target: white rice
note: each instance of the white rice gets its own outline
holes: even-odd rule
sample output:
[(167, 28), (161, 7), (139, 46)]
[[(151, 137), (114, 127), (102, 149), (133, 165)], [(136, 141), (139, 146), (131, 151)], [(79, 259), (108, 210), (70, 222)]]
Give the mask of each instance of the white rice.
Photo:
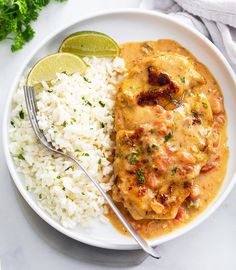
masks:
[[(102, 188), (106, 191), (110, 190), (113, 181), (112, 164), (108, 159), (111, 154), (113, 143), (110, 136), (113, 126), (113, 112), (115, 88), (114, 84), (121, 78), (125, 70), (124, 60), (120, 58), (110, 59), (93, 57), (84, 59), (90, 66), (83, 78), (78, 73), (71, 76), (64, 74), (57, 74), (57, 79), (53, 81), (51, 86), (43, 82), (44, 91), (37, 94), (38, 118), (40, 127), (44, 132), (48, 140), (52, 142), (54, 146), (68, 152), (78, 159), (94, 178), (101, 183)], [(22, 81), (13, 98), (13, 107), (11, 115), (10, 142), (9, 148), (19, 172), (25, 175), (25, 188), (35, 194), (41, 207), (47, 211), (54, 219), (59, 221), (64, 227), (73, 228), (78, 224), (88, 227), (93, 216), (102, 218), (105, 210), (103, 198), (90, 181), (70, 160), (47, 152), (41, 144), (37, 141), (30, 124), (25, 106), (23, 91), (24, 80)]]

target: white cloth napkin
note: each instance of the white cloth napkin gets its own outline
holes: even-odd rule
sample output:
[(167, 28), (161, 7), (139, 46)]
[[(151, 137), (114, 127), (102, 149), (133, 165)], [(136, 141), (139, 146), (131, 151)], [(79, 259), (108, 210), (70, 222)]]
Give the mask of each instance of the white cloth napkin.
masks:
[(225, 56), (231, 65), (234, 71), (236, 71), (236, 44), (232, 36), (233, 32), (236, 37), (236, 0), (142, 0), (140, 6), (141, 8), (158, 10), (160, 12), (164, 13), (169, 14), (179, 20), (195, 28), (200, 32), (211, 40), (221, 51)]

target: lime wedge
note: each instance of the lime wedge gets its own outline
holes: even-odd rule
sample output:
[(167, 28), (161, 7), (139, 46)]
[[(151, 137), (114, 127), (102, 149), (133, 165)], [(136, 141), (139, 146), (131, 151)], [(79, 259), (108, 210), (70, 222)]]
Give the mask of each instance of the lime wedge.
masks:
[(79, 57), (69, 53), (58, 53), (47, 56), (40, 60), (36, 64), (31, 70), (28, 76), (27, 81), (27, 85), (33, 86), (43, 81), (50, 81), (57, 78), (55, 73), (60, 73), (64, 72), (69, 75), (78, 72), (82, 75), (84, 73), (87, 67), (86, 63)]
[(113, 57), (119, 55), (120, 50), (118, 44), (110, 37), (109, 36), (99, 32), (89, 31), (81, 31), (83, 32), (78, 32), (71, 35), (64, 40), (60, 47), (59, 52), (67, 52), (80, 56), (84, 57), (85, 56), (108, 57)]

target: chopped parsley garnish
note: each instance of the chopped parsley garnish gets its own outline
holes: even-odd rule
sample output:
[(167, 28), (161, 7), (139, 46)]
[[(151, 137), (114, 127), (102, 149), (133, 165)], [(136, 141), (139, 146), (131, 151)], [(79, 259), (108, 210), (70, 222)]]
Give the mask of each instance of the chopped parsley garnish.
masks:
[(105, 107), (105, 103), (104, 103), (101, 101), (99, 101), (99, 104), (103, 107)]
[(92, 106), (91, 102), (90, 102), (87, 100), (86, 99), (84, 95), (82, 98), (83, 101), (84, 99), (85, 104), (84, 105), (88, 106)]
[[(35, 32), (31, 25), (32, 22), (36, 20), (39, 15), (41, 11), (48, 3), (53, 1), (47, 0), (1, 0), (0, 3), (0, 41), (5, 40), (11, 40), (11, 51), (14, 52), (21, 49), (22, 47), (34, 37)], [(62, 2), (61, 0), (57, 0), (57, 2)]]
[(83, 195), (85, 195), (85, 193), (83, 192), (80, 193)]
[(93, 106), (92, 105), (88, 100), (85, 100), (85, 105), (89, 106)]
[(62, 190), (65, 191), (65, 187), (63, 187)]
[(62, 125), (62, 126), (66, 127), (67, 126), (67, 122), (65, 120)]
[(82, 156), (89, 156), (89, 154), (87, 153), (83, 153)]
[(138, 179), (138, 182), (141, 184), (143, 184), (145, 180), (146, 179), (142, 176), (141, 175)]
[(184, 76), (180, 76), (180, 79), (183, 84), (185, 84), (186, 81)]
[(61, 178), (60, 174), (58, 177), (57, 175), (57, 179), (61, 179)]
[(39, 199), (42, 199), (42, 194), (39, 194)]
[(139, 154), (142, 152), (138, 149), (136, 150), (134, 150), (133, 153), (134, 154), (138, 155)]
[(70, 169), (73, 169), (73, 166), (69, 166), (69, 167), (64, 170), (67, 171)]
[(98, 160), (98, 164), (101, 164), (102, 163), (102, 159), (101, 158)]
[(20, 119), (24, 119), (24, 113), (22, 109), (19, 113), (19, 115)]
[(136, 160), (137, 160), (137, 157), (135, 155), (131, 155), (130, 160), (130, 165), (134, 165)]
[(24, 156), (21, 154), (20, 154), (16, 157), (21, 160), (25, 160)]
[(156, 129), (152, 128), (151, 130), (150, 128), (150, 132), (151, 134), (155, 133)]
[(76, 122), (76, 119), (75, 118), (71, 118), (72, 122)]
[(74, 109), (72, 110), (75, 112), (78, 110)]
[(15, 126), (15, 125), (14, 121), (10, 121), (10, 123), (14, 128)]
[(53, 92), (53, 90), (49, 90), (46, 92), (51, 93)]
[(145, 180), (145, 179), (143, 175), (143, 171), (140, 169), (138, 169), (136, 173), (137, 173), (138, 179), (138, 183), (143, 184)]
[(105, 125), (102, 121), (100, 124), (101, 129), (102, 128), (106, 127), (105, 126)]
[(164, 136), (164, 142), (170, 141), (168, 140), (171, 139), (173, 136), (172, 132), (169, 132), (168, 134)]
[(75, 149), (75, 152), (81, 152), (81, 150), (79, 149)]
[(202, 104), (204, 108), (208, 108), (208, 107), (207, 103), (203, 102), (202, 103)]
[(178, 167), (173, 167), (171, 170), (172, 175), (176, 174)]
[(29, 186), (27, 184), (26, 189), (28, 192), (29, 190)]
[(88, 78), (84, 77), (83, 76), (84, 81), (88, 82), (86, 83), (91, 83), (91, 82)]

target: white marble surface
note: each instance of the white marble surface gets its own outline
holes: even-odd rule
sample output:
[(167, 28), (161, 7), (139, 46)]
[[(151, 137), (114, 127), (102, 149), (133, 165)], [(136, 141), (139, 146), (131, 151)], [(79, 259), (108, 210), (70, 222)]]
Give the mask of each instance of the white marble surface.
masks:
[[(0, 158), (0, 270), (48, 270), (55, 269), (59, 270), (90, 269), (132, 269), (139, 270), (143, 269), (182, 270), (212, 270), (236, 270), (236, 187), (231, 193), (227, 200), (210, 218), (197, 228), (182, 237), (162, 245), (159, 248), (162, 258), (159, 262), (149, 257), (143, 261), (145, 257), (141, 252), (131, 252), (127, 254), (120, 252), (111, 252), (86, 246), (70, 239), (57, 232), (40, 219), (26, 204), (17, 191), (11, 179), (5, 163), (1, 143)], [(0, 43), (0, 120), (3, 114), (5, 101), (10, 84), (25, 57), (40, 41), (44, 37), (56, 28), (60, 28), (64, 23), (68, 23), (83, 15), (104, 9), (131, 7), (138, 7), (140, 0), (69, 0), (63, 4), (50, 4), (41, 14), (34, 26), (36, 30), (36, 37), (22, 50), (14, 55), (10, 52), (8, 42)]]

